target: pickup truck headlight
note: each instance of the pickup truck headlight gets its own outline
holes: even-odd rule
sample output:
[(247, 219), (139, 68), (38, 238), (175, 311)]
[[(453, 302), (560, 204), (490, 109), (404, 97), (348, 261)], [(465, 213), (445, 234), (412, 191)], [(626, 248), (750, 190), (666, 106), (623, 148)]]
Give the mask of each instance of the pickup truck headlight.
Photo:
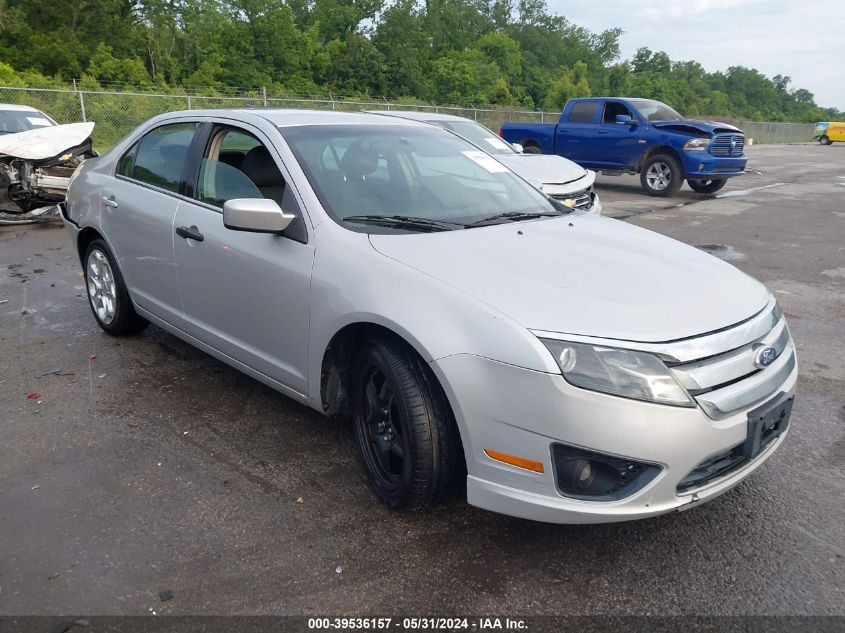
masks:
[(695, 407), (695, 403), (684, 388), (678, 383), (664, 363), (655, 355), (643, 352), (546, 339), (540, 339), (556, 360), (566, 381), (575, 386), (590, 390), (645, 401), (676, 406)]
[(687, 150), (702, 151), (707, 149), (710, 143), (711, 139), (707, 138), (694, 138), (688, 140), (684, 145), (684, 149)]

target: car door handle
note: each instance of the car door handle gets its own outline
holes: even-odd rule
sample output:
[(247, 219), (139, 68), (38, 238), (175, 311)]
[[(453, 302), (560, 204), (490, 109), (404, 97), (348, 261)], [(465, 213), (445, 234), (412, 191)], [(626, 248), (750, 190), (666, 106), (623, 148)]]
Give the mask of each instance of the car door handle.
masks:
[(181, 226), (176, 228), (176, 232), (179, 236), (184, 238), (193, 240), (197, 242), (201, 242), (204, 240), (204, 236), (200, 233), (196, 226), (187, 227)]
[(610, 133), (606, 130), (597, 130), (597, 134), (607, 134)]
[(112, 208), (117, 208), (118, 204), (114, 196), (103, 196), (102, 201), (105, 206)]

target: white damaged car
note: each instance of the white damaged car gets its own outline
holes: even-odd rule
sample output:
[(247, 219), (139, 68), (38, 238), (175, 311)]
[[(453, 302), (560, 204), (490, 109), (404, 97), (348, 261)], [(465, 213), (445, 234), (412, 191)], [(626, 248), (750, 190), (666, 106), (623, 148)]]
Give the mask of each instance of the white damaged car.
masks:
[(28, 106), (0, 104), (0, 213), (11, 214), (21, 219), (36, 214), (41, 210), (54, 208), (57, 203), (63, 201), (72, 175), (76, 169), (85, 159), (97, 155), (92, 149), (91, 139), (94, 123), (77, 123), (60, 125), (43, 112)]

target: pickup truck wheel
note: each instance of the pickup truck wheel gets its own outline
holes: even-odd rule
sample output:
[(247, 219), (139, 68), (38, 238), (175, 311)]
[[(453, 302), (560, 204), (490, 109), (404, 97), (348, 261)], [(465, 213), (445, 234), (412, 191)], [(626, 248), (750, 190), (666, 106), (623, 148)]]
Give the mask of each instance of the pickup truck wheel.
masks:
[(723, 188), (727, 181), (726, 177), (721, 179), (697, 180), (688, 180), (688, 185), (695, 191), (704, 194), (711, 194), (716, 192)]
[(681, 166), (673, 156), (666, 154), (658, 154), (648, 159), (643, 166), (640, 173), (641, 187), (650, 195), (660, 197), (670, 196), (677, 192), (683, 181)]
[(352, 411), (359, 454), (371, 488), (383, 504), (393, 510), (410, 512), (435, 504), (445, 498), (460, 478), (461, 460), (460, 440), (445, 397), (434, 376), (416, 354), (400, 341), (386, 336), (371, 338), (364, 342), (353, 367), (352, 378)]
[(100, 239), (95, 239), (89, 244), (84, 257), (84, 275), (90, 307), (99, 326), (107, 333), (114, 336), (129, 335), (139, 333), (148, 326), (149, 322), (135, 312), (120, 271), (106, 243)]
[(537, 145), (532, 143), (530, 144), (523, 144), (523, 154), (541, 154), (542, 152), (541, 148)]
[(822, 145), (830, 145), (833, 143), (827, 135), (822, 135), (819, 139), (819, 143)]

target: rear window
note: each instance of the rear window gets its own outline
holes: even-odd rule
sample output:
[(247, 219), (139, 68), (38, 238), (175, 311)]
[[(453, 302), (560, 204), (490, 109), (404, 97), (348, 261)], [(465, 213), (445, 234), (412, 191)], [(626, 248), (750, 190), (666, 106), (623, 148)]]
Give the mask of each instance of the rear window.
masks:
[(570, 111), (568, 118), (568, 122), (573, 123), (593, 123), (595, 119), (596, 113), (598, 108), (599, 102), (595, 101), (582, 101), (574, 104)]

